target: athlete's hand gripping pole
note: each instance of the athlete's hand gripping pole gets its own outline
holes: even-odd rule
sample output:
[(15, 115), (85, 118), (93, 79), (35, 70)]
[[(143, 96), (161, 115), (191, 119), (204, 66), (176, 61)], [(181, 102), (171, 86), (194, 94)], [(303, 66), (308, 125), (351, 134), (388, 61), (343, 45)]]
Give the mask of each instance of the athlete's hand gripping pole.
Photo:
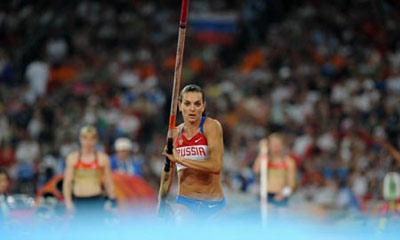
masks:
[[(176, 118), (178, 99), (182, 77), (182, 68), (184, 47), (188, 14), (189, 0), (182, 0), (181, 12), (180, 15), (179, 30), (177, 48), (175, 68), (173, 85), (171, 103), (169, 121), (167, 139), (167, 153), (172, 154), (173, 150), (173, 138), (172, 133), (176, 126)], [(158, 197), (158, 213), (160, 214), (164, 207), (164, 201), (169, 191), (171, 185), (172, 177), (171, 164), (170, 160), (166, 158), (164, 167), (161, 174), (159, 194)]]

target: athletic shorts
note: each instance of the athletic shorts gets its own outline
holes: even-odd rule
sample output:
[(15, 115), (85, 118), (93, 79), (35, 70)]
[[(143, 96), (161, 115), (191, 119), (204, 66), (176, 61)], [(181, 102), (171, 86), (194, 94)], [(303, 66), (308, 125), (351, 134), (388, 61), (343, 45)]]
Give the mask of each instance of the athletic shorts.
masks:
[(178, 195), (176, 198), (176, 203), (181, 204), (185, 206), (196, 216), (204, 218), (209, 218), (215, 215), (220, 211), (226, 206), (226, 202), (225, 199), (215, 201), (209, 200), (204, 200), (189, 198), (184, 196)]
[(101, 215), (105, 213), (105, 199), (104, 195), (95, 195), (97, 196), (85, 197), (79, 197), (73, 196), (73, 202), (75, 209), (75, 211), (76, 215), (81, 216), (95, 217), (97, 215)]
[(274, 199), (274, 198), (276, 194), (274, 193), (268, 193), (268, 203), (273, 205), (277, 207), (287, 207), (288, 205), (288, 198), (286, 197), (281, 200), (278, 201)]

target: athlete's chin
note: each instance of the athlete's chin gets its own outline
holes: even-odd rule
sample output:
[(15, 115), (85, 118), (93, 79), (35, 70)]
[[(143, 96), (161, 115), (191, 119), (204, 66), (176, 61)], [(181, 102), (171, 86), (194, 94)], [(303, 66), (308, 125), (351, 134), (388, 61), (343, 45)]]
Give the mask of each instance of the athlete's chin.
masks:
[(95, 145), (91, 144), (82, 144), (82, 148), (85, 149), (90, 149), (88, 150), (93, 149), (95, 148)]
[(186, 118), (189, 123), (195, 123), (198, 119), (198, 117), (196, 116), (191, 115), (193, 116), (189, 116)]
[(188, 122), (192, 124), (196, 122), (198, 120), (196, 119), (190, 118), (189, 117)]

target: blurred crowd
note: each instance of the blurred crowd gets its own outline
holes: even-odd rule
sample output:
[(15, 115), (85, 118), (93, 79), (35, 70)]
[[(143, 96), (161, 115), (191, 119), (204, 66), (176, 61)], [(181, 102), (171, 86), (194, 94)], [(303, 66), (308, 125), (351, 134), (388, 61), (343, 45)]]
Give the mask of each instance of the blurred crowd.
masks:
[[(382, 179), (388, 171), (400, 171), (400, 164), (378, 143), (381, 138), (400, 150), (400, 32), (397, 25), (400, 21), (400, 5), (395, 1), (340, 0), (332, 2), (315, 0), (303, 1), (248, 0), (244, 1), (198, 1), (192, 0), (189, 16), (198, 13), (231, 13), (237, 16), (233, 42), (229, 44), (209, 43), (193, 37), (189, 23), (184, 56), (183, 82), (200, 84), (206, 91), (207, 114), (220, 120), (224, 128), (225, 151), (224, 182), (227, 189), (246, 194), (256, 194), (258, 183), (251, 167), (257, 154), (257, 140), (276, 130), (285, 134), (290, 153), (297, 162), (298, 172), (298, 186), (296, 194), (304, 200), (329, 208), (369, 208), (367, 203), (382, 200)], [(129, 138), (136, 145), (134, 153), (143, 163), (143, 178), (157, 189), (163, 162), (161, 152), (165, 142), (176, 50), (180, 1), (156, 0), (152, 1), (132, 0), (98, 1), (44, 1), (13, 0), (0, 3), (0, 167), (7, 169), (12, 181), (11, 192), (32, 194), (53, 176), (63, 173), (65, 155), (78, 148), (78, 130), (85, 122), (95, 125), (99, 132), (101, 144), (99, 148), (111, 154), (115, 153), (114, 142), (119, 137)]]

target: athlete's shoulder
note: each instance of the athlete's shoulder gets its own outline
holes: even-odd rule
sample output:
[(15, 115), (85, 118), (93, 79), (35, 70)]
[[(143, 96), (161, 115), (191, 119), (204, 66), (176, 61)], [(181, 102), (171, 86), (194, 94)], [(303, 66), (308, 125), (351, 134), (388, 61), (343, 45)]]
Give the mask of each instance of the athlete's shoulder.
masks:
[(72, 151), (74, 152), (70, 152), (67, 156), (67, 158), (72, 157), (78, 157), (79, 155), (79, 151)]
[(66, 162), (69, 163), (76, 163), (78, 161), (79, 155), (79, 151), (75, 151), (70, 153), (69, 153), (66, 158)]
[(109, 161), (109, 155), (107, 153), (100, 151), (98, 151), (97, 154), (99, 160), (103, 161), (106, 160), (104, 161)]
[(285, 162), (290, 166), (294, 166), (294, 167), (296, 166), (296, 162), (295, 162), (294, 158), (289, 155), (287, 155), (285, 159)]
[(204, 125), (206, 129), (222, 131), (222, 126), (220, 122), (216, 119), (208, 117), (207, 117), (205, 122)]

